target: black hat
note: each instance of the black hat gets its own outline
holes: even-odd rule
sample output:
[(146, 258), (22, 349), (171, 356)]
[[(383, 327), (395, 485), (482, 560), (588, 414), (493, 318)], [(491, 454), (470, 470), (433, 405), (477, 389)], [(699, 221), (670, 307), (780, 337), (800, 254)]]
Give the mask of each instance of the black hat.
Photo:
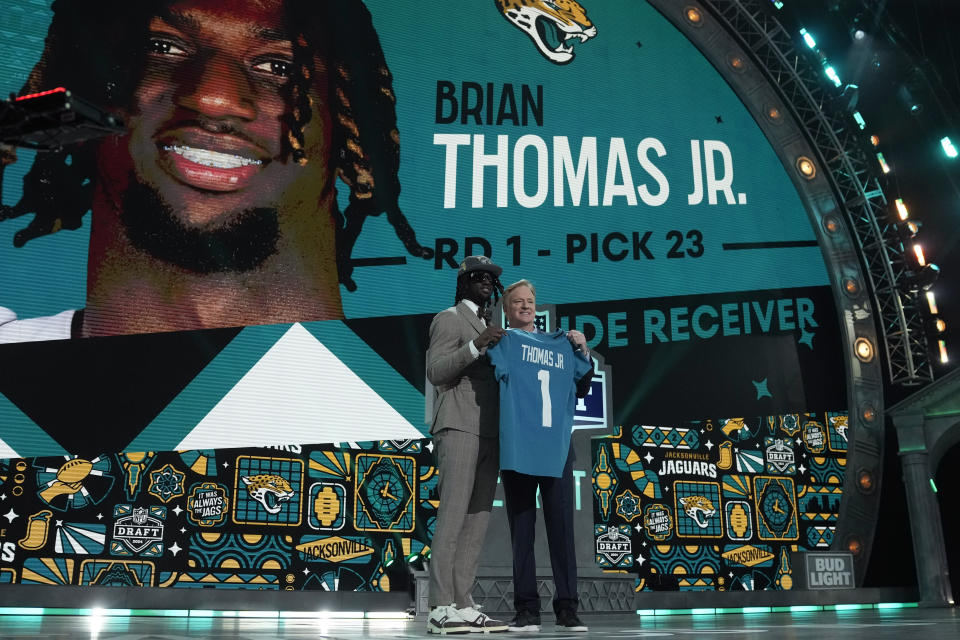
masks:
[(502, 268), (494, 263), (487, 257), (483, 255), (476, 255), (472, 256), (467, 256), (459, 266), (458, 276), (474, 271), (486, 271), (490, 273), (495, 277), (499, 277), (502, 272)]

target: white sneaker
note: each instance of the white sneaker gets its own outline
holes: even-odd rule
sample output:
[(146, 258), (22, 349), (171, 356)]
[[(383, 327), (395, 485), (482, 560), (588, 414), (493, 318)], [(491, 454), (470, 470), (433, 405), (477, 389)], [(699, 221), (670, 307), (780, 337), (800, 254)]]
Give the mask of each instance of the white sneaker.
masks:
[(470, 624), (461, 617), (453, 604), (449, 606), (435, 606), (430, 612), (427, 623), (427, 633), (446, 635), (447, 634), (458, 634), (469, 633), (471, 629)]
[(480, 633), (503, 632), (507, 631), (508, 627), (505, 622), (491, 618), (474, 607), (457, 608), (457, 613), (469, 626), (469, 631)]

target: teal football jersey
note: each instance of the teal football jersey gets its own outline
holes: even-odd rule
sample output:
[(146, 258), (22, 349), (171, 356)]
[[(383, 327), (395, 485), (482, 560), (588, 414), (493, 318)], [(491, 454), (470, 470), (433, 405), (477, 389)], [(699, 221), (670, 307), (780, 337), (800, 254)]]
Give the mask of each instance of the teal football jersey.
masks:
[(568, 453), (576, 400), (576, 382), (592, 370), (592, 362), (580, 352), (575, 352), (562, 330), (549, 333), (533, 333), (510, 328), (501, 340), (487, 351), (495, 368), (495, 374), (500, 386), (500, 468), (531, 475), (561, 477)]

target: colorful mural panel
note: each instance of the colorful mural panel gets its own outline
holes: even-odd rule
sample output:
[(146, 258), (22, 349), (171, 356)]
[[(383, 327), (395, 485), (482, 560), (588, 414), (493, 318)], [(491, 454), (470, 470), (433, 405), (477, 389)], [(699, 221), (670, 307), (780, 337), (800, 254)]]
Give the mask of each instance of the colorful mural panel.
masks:
[(790, 589), (793, 585), (792, 552), (828, 548), (833, 541), (839, 512), (846, 456), (846, 413), (827, 412), (686, 421), (670, 426), (638, 425), (617, 429), (614, 435), (592, 439), (595, 538), (598, 564), (605, 569), (635, 572), (637, 590), (676, 590), (707, 591)]

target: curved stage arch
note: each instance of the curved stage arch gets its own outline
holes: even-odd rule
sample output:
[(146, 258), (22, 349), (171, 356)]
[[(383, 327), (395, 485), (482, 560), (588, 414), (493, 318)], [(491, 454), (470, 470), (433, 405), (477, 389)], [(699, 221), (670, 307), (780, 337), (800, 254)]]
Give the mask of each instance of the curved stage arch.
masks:
[[(850, 113), (827, 113), (817, 103), (824, 105), (822, 82), (770, 11), (759, 2), (673, 3), (650, 1), (696, 45), (735, 90), (772, 143), (805, 203), (829, 270), (844, 341), (848, 396), (851, 409), (850, 446), (835, 548), (853, 551), (860, 581), (865, 574), (878, 511), (883, 459), (883, 373), (877, 349), (880, 343), (875, 327), (885, 321), (875, 309), (902, 306), (891, 268), (904, 268), (889, 257), (876, 219), (887, 202), (851, 130), (855, 127)], [(857, 340), (868, 340), (874, 355), (867, 360), (857, 355)], [(862, 266), (866, 261), (875, 264), (886, 279), (879, 281)], [(800, 168), (805, 157), (814, 163), (813, 175), (806, 175)], [(689, 10), (697, 10), (703, 21), (691, 21)]]

